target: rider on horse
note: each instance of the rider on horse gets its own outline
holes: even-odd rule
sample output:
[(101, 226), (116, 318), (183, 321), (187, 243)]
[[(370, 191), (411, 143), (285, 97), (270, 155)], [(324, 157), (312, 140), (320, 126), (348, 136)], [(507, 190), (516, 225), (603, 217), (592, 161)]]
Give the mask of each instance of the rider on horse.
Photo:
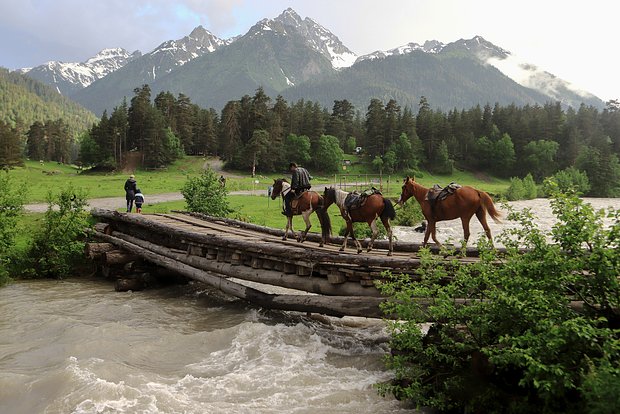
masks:
[(305, 191), (309, 190), (311, 187), (310, 181), (312, 178), (305, 168), (297, 166), (298, 165), (292, 161), (289, 165), (289, 170), (292, 174), (291, 181), (291, 190), (285, 197), (285, 211), (282, 213), (287, 216), (293, 215), (292, 214), (291, 204), (293, 199), (300, 195)]

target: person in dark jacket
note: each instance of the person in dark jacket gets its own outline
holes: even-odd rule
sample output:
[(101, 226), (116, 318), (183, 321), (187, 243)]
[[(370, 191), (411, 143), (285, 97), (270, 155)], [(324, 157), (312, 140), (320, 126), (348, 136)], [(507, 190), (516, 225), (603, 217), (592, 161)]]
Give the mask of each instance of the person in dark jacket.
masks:
[(298, 165), (292, 161), (289, 165), (289, 170), (292, 174), (291, 179), (291, 191), (285, 195), (285, 211), (282, 213), (287, 216), (292, 216), (291, 206), (291, 201), (305, 191), (308, 191), (311, 187), (310, 181), (312, 178), (305, 168), (297, 166)]
[(134, 199), (135, 195), (137, 191), (137, 183), (133, 174), (129, 178), (125, 183), (124, 187), (126, 194), (127, 208), (127, 212), (131, 212), (133, 207)]

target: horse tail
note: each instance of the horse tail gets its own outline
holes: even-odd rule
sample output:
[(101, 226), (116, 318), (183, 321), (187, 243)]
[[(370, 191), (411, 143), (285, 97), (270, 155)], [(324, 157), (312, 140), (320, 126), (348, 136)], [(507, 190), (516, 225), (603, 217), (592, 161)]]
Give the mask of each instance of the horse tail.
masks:
[(316, 210), (317, 215), (321, 226), (322, 238), (328, 241), (331, 236), (332, 231), (331, 224), (331, 220), (327, 210), (323, 206), (319, 206)]
[(483, 191), (479, 191), (479, 195), (481, 199), (481, 206), (490, 216), (496, 223), (501, 223), (500, 219), (501, 215), (499, 211), (496, 209), (492, 199), (489, 194)]
[(384, 208), (382, 212), (380, 217), (383, 219), (388, 218), (391, 220), (395, 219), (396, 215), (396, 212), (392, 203), (389, 199), (385, 198), (384, 199)]

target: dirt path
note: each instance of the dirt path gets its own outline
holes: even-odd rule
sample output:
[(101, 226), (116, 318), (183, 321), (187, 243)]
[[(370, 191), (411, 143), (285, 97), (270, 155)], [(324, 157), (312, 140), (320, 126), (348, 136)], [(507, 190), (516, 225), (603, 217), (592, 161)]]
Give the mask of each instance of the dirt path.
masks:
[[(94, 198), (88, 200), (88, 208), (98, 208), (114, 210), (122, 208), (126, 205), (125, 197), (109, 197), (107, 198)], [(164, 202), (183, 200), (184, 199), (181, 193), (177, 192), (175, 193), (166, 193), (149, 195), (146, 204), (147, 206)], [(47, 209), (47, 203), (26, 204), (24, 207), (27, 212), (45, 212)], [(231, 195), (264, 195), (265, 191), (261, 189), (256, 191), (248, 190), (232, 191), (227, 194)]]

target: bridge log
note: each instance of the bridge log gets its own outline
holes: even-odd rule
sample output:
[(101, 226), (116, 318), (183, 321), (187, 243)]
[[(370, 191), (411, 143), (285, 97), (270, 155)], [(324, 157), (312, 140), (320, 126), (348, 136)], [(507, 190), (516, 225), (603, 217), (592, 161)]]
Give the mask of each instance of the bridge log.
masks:
[(102, 254), (116, 249), (116, 246), (110, 243), (85, 243), (85, 255), (89, 258), (94, 260), (98, 260), (102, 258)]
[(109, 266), (122, 265), (138, 260), (140, 257), (134, 254), (132, 254), (122, 250), (112, 250), (106, 252), (102, 254), (102, 258), (105, 265)]
[(364, 287), (357, 283), (343, 281), (336, 285), (321, 277), (301, 276), (293, 274), (285, 274), (280, 271), (240, 266), (196, 256), (188, 256), (182, 253), (177, 253), (167, 248), (118, 232), (113, 232), (112, 236), (153, 252), (199, 269), (254, 282), (300, 290), (311, 293), (333, 296), (350, 296), (381, 297), (380, 292), (374, 287)]
[[(351, 254), (326, 250), (308, 249), (300, 245), (269, 243), (259, 239), (250, 241), (230, 237), (225, 238), (210, 234), (192, 232), (185, 229), (172, 227), (149, 219), (141, 215), (134, 214), (130, 215), (108, 210), (96, 209), (91, 210), (92, 216), (145, 227), (151, 231), (177, 237), (181, 240), (189, 242), (215, 246), (233, 251), (239, 250), (254, 254), (269, 255), (284, 259), (287, 261), (311, 267), (316, 263), (328, 261), (335, 264), (344, 264), (349, 266), (378, 267), (397, 269), (411, 269), (420, 266), (420, 259), (417, 257), (399, 258), (383, 256)], [(218, 248), (218, 260), (220, 260), (220, 251)]]
[[(112, 243), (155, 264), (172, 270), (190, 278), (201, 281), (217, 288), (223, 292), (268, 309), (272, 309), (310, 313), (319, 313), (332, 316), (355, 316), (379, 318), (383, 316), (379, 305), (387, 299), (374, 297), (343, 296), (339, 297), (315, 295), (283, 295), (269, 294), (231, 281), (212, 272), (199, 269), (176, 260), (156, 253), (130, 242), (111, 235), (96, 232), (95, 236)], [(238, 265), (235, 269), (239, 269)]]

